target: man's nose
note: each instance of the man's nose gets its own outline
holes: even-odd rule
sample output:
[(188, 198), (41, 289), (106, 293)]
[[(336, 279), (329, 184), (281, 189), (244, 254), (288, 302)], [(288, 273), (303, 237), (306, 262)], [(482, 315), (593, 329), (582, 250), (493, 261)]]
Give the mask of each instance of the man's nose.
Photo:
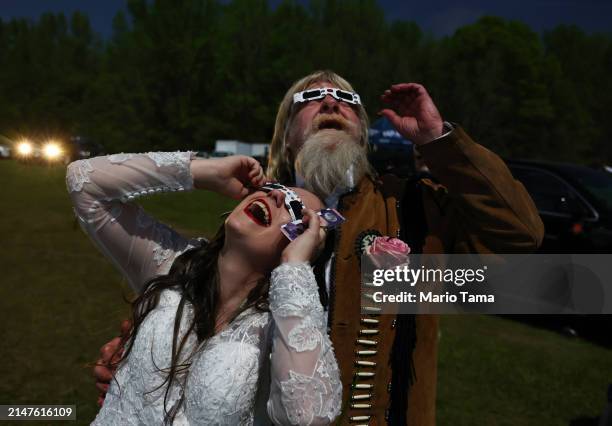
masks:
[(324, 99), (322, 100), (320, 108), (320, 112), (325, 113), (339, 113), (339, 109), (340, 110), (338, 101), (333, 97), (330, 95), (326, 95)]

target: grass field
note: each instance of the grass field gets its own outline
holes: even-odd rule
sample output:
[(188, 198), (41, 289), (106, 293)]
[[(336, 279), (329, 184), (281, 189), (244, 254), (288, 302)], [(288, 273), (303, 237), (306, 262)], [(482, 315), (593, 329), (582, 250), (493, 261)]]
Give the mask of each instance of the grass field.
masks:
[[(129, 294), (125, 283), (76, 225), (65, 189), (63, 169), (23, 165), (3, 160), (0, 164), (0, 185), (2, 193), (2, 207), (0, 258), (0, 309), (3, 325), (0, 329), (0, 404), (77, 404), (77, 424), (88, 424), (96, 414), (96, 393), (88, 364), (96, 359), (99, 347), (117, 333), (119, 322), (129, 314), (122, 297)], [(612, 350), (499, 318), (475, 316), (442, 317), (439, 369), (438, 425), (568, 425), (573, 419), (597, 417), (604, 407), (607, 384), (612, 381)], [(190, 193), (166, 194), (145, 201), (145, 209), (189, 235), (210, 235), (220, 222), (219, 214), (231, 208), (234, 202), (200, 191)]]

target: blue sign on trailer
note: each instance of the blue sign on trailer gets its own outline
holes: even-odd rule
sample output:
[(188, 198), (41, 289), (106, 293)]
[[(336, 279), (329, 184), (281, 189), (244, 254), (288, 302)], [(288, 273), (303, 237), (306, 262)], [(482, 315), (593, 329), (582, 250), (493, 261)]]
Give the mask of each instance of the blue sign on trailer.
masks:
[(370, 150), (368, 156), (370, 162), (376, 171), (381, 175), (389, 173), (402, 177), (409, 177), (415, 174), (414, 166), (413, 147), (413, 143), (400, 135), (386, 118), (382, 117), (374, 122), (369, 131)]
[(412, 142), (406, 139), (395, 130), (390, 122), (384, 117), (382, 117), (374, 122), (369, 130), (369, 141), (373, 147), (382, 149), (386, 148), (390, 148), (398, 150), (412, 150)]

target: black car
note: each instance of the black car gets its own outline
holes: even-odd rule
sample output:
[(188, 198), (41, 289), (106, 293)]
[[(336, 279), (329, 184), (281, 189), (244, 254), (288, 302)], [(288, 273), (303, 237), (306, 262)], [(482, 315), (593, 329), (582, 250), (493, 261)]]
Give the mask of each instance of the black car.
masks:
[[(545, 226), (545, 235), (543, 243), (539, 250), (542, 253), (612, 253), (612, 174), (606, 171), (577, 165), (538, 161), (508, 160), (507, 163), (515, 178), (522, 182), (534, 201)], [(553, 329), (573, 336), (577, 335), (595, 342), (612, 347), (612, 315), (523, 315), (511, 317), (517, 320), (539, 326)]]
[(534, 201), (545, 226), (545, 237), (540, 251), (546, 253), (612, 253), (612, 174), (605, 171), (577, 165), (551, 162), (519, 160), (508, 160), (507, 163), (515, 178), (522, 182)]
[(65, 157), (65, 163), (67, 163), (81, 159), (89, 158), (106, 154), (105, 149), (102, 145), (85, 137), (79, 136), (73, 136), (68, 142), (65, 147), (66, 152)]

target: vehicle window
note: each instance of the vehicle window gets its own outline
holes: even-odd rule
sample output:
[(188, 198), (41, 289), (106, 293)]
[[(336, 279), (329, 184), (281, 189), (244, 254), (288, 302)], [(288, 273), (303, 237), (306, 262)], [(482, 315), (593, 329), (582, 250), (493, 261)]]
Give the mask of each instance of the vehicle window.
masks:
[(572, 171), (574, 176), (587, 192), (599, 201), (601, 207), (609, 212), (612, 211), (612, 174), (603, 171), (584, 168), (574, 168)]
[(564, 182), (549, 172), (527, 167), (512, 166), (510, 167), (515, 178), (522, 182), (531, 196), (540, 212), (545, 212), (563, 214), (572, 214), (572, 203), (576, 204), (579, 202), (574, 197), (572, 189)]

